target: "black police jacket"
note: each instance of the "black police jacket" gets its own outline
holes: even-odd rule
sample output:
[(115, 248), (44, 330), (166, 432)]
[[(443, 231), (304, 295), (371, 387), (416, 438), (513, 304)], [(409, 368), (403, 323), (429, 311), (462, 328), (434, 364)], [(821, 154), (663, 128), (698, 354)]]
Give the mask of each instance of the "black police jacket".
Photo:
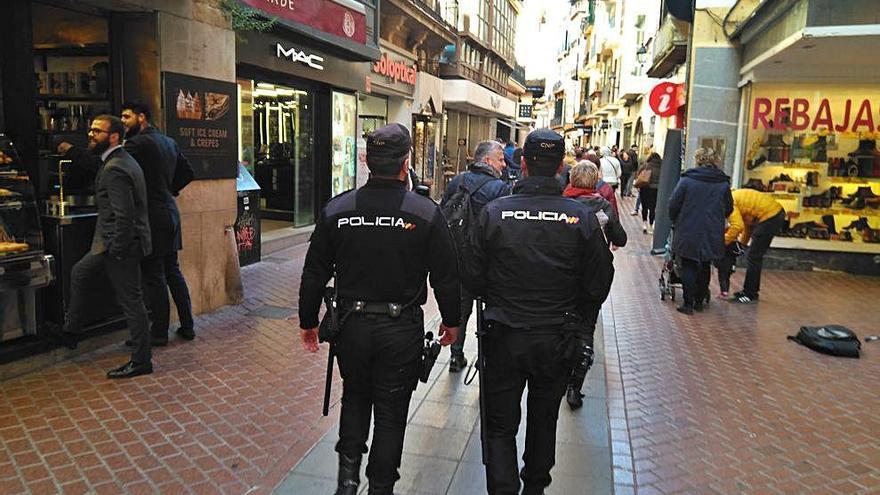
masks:
[(555, 177), (527, 177), (516, 184), (513, 195), (500, 198), (489, 203), (480, 213), (470, 240), (473, 256), (468, 258), (464, 278), (465, 287), (483, 297), (486, 303), (485, 317), (512, 327), (529, 328), (561, 324), (566, 312), (574, 312), (584, 316), (602, 304), (609, 292), (613, 277), (612, 255), (606, 243), (596, 216), (582, 203), (561, 196), (559, 184)]
[[(458, 326), (460, 319), (460, 281), (456, 256), (448, 228), (440, 209), (432, 200), (405, 190), (404, 183), (394, 180), (371, 178), (365, 186), (341, 194), (329, 201), (322, 211), (311, 238), (302, 274), (299, 301), (300, 328), (315, 328), (318, 324), (318, 315), (324, 288), (336, 269), (335, 285), (340, 299), (406, 303), (413, 299), (424, 286), (428, 274), (445, 326)], [(425, 289), (415, 302), (420, 305), (425, 303), (428, 294)]]

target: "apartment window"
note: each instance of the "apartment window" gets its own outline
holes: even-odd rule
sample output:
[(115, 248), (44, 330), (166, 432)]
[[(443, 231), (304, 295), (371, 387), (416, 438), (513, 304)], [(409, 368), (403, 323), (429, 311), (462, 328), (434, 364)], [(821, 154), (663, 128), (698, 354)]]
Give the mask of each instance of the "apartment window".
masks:
[(608, 5), (608, 18), (609, 26), (613, 28), (616, 26), (616, 4), (610, 4), (612, 5)]
[(494, 0), (493, 30), (492, 45), (494, 50), (506, 59), (512, 58), (513, 54), (514, 27), (515, 21), (513, 8), (507, 0)]
[[(643, 46), (645, 42), (645, 29), (646, 15), (638, 15), (636, 18), (635, 29), (636, 27), (635, 35), (636, 45), (637, 49)], [(637, 76), (643, 75), (644, 69), (643, 64), (639, 64), (637, 60), (633, 65), (632, 75)]]
[(478, 17), (476, 25), (472, 31), (476, 36), (479, 39), (485, 42), (488, 42), (488, 30), (490, 15), (491, 4), (490, 4), (489, 0), (480, 0), (480, 4), (478, 12)]

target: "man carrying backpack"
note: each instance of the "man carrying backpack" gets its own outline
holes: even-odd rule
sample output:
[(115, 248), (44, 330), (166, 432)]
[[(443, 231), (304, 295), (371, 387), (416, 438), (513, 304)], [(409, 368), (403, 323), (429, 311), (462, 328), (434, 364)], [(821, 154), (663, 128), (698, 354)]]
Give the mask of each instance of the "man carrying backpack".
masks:
[[(478, 144), (474, 152), (474, 162), (467, 171), (455, 177), (449, 182), (441, 200), (441, 208), (450, 225), (450, 232), (458, 250), (460, 261), (468, 238), (469, 227), (481, 209), (492, 200), (511, 194), (511, 186), (501, 178), (505, 165), (504, 148), (496, 141), (485, 141)], [(461, 300), (461, 324), (457, 339), (451, 346), (451, 357), (449, 363), (449, 372), (458, 372), (466, 367), (468, 363), (463, 351), (467, 324), (474, 305), (474, 297), (462, 287)]]

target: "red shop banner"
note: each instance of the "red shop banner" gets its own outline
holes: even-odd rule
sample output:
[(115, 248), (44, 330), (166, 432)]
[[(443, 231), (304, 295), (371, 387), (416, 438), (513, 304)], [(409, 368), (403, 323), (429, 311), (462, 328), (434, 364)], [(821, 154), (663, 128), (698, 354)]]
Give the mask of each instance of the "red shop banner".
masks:
[(285, 21), (289, 21), (307, 25), (321, 31), (357, 42), (362, 44), (366, 44), (366, 17), (364, 12), (357, 10), (353, 1), (351, 7), (331, 0), (238, 0), (242, 3)]

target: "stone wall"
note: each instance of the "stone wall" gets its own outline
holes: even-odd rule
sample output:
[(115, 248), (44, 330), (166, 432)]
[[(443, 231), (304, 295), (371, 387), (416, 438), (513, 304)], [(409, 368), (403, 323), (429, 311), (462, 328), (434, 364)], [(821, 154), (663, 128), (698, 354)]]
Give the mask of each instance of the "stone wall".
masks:
[[(182, 222), (184, 248), (180, 255), (181, 266), (189, 285), (195, 313), (200, 313), (212, 310), (230, 302), (227, 292), (229, 268), (237, 268), (237, 258), (228, 255), (229, 245), (225, 230), (234, 223), (237, 211), (235, 179), (193, 181), (183, 192), (178, 199)], [(176, 3), (173, 8), (158, 13), (161, 70), (231, 82), (235, 82), (235, 36), (228, 26), (228, 21), (218, 8), (216, 0), (192, 0)], [(236, 263), (236, 267), (230, 267), (228, 263)]]

